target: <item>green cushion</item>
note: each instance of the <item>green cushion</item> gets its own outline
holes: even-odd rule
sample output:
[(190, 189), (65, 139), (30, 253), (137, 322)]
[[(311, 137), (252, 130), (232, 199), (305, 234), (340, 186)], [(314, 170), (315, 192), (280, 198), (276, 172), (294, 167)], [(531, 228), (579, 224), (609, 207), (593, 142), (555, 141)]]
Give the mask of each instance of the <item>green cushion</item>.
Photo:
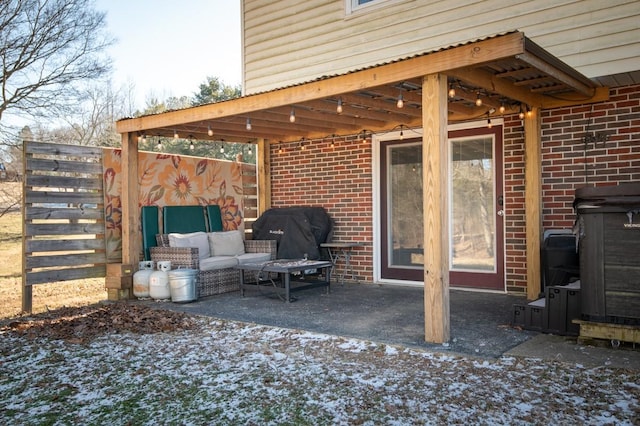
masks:
[(205, 217), (203, 206), (197, 206), (167, 206), (163, 207), (163, 233), (189, 233), (201, 231), (207, 233)]
[(157, 245), (156, 240), (156, 234), (159, 234), (158, 207), (156, 206), (143, 206), (141, 209), (141, 223), (143, 240), (144, 260), (150, 260), (150, 247), (154, 247)]
[(221, 212), (219, 205), (207, 205), (206, 208), (208, 218), (209, 228), (209, 232), (218, 232), (223, 231)]

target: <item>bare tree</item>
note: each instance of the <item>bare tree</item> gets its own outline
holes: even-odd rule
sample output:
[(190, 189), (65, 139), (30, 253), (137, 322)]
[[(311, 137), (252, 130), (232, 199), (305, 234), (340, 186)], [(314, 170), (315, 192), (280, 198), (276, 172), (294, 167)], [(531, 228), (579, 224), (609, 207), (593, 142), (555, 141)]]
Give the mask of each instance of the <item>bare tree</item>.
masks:
[(110, 60), (104, 52), (113, 41), (105, 34), (105, 14), (94, 9), (93, 0), (2, 0), (0, 4), (0, 58), (2, 69), (0, 80), (0, 124), (6, 113), (12, 113), (22, 117), (33, 118), (57, 116), (77, 104), (76, 100), (81, 94), (82, 83), (99, 78), (110, 70)]

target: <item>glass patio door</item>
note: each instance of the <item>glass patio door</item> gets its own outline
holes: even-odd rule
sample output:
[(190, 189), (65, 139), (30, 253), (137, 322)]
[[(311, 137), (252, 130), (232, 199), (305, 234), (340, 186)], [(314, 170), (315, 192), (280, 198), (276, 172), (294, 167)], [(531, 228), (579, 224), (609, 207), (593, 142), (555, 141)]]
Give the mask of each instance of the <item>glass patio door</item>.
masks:
[(381, 142), (381, 208), (382, 212), (381, 231), (381, 239), (384, 245), (381, 250), (381, 278), (385, 279), (419, 281), (423, 281), (423, 267), (424, 263), (423, 246), (422, 168), (422, 141), (420, 137), (409, 140), (398, 140)]
[[(482, 289), (504, 290), (504, 256), (502, 194), (502, 130), (500, 125), (492, 128), (480, 128), (449, 132), (449, 174), (448, 179), (449, 201), (448, 211), (449, 219), (449, 239), (450, 283), (451, 287), (468, 287)], [(422, 142), (422, 139), (380, 141), (381, 185), (380, 260), (381, 279), (396, 280), (423, 281), (424, 254), (423, 242), (422, 173)]]
[(450, 286), (500, 290), (504, 290), (503, 196), (502, 191), (502, 134), (501, 125), (490, 128), (464, 130), (449, 133), (449, 242)]

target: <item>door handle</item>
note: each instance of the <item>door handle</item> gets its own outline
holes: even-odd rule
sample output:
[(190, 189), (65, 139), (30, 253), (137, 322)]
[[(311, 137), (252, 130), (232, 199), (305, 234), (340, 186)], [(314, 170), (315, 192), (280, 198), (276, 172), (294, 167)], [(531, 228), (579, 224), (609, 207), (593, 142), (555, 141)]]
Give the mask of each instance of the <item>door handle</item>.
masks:
[(504, 214), (504, 210), (500, 209), (502, 210), (498, 210), (497, 213), (498, 216), (504, 216), (505, 212)]

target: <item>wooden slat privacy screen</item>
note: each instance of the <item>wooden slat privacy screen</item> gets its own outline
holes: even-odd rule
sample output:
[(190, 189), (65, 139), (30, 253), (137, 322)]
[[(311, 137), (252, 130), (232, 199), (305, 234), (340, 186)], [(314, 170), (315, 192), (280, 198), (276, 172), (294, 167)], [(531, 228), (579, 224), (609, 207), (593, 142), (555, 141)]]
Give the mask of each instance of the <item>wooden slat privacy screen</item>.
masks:
[(24, 144), (23, 233), (23, 310), (31, 311), (31, 285), (105, 276), (106, 272), (103, 184), (102, 173), (102, 148), (31, 142), (25, 140)]

